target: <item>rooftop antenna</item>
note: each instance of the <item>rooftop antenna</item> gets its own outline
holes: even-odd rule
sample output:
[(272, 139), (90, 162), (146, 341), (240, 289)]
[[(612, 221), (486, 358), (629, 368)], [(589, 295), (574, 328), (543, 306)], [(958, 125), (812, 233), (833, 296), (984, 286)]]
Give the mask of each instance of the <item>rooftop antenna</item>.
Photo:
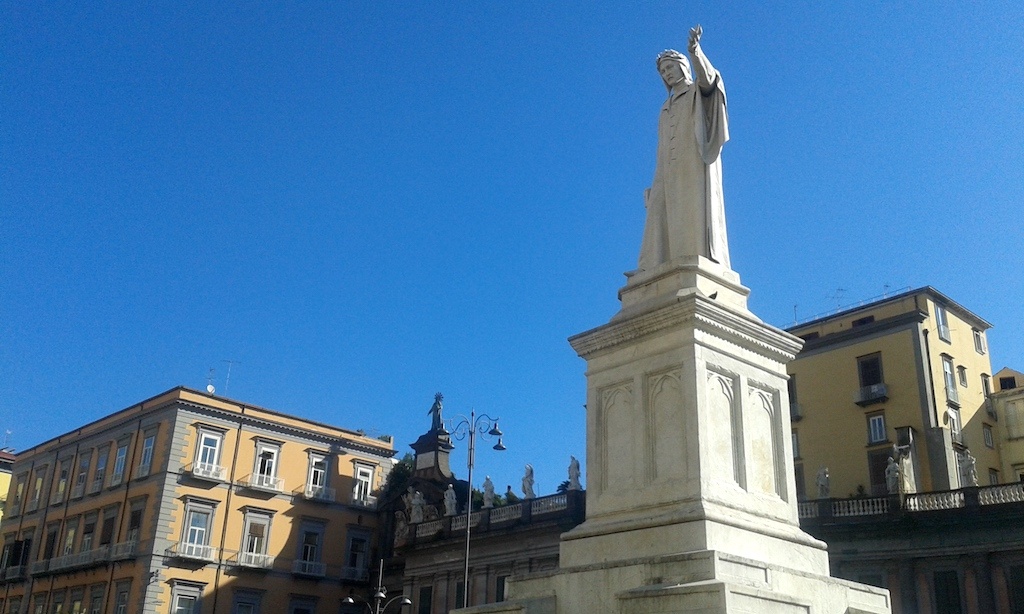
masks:
[(826, 298), (828, 298), (836, 301), (836, 308), (837, 310), (841, 308), (843, 295), (846, 291), (846, 290), (842, 288), (837, 288), (833, 293)]
[(891, 287), (890, 284), (887, 283), (883, 285), (883, 297), (887, 297), (888, 294)]
[(206, 389), (209, 394), (214, 394), (216, 389), (213, 383), (214, 376), (215, 372), (215, 369), (211, 367), (209, 370), (207, 378), (208, 382)]
[(798, 321), (797, 312), (798, 304), (794, 304), (793, 307), (794, 319), (794, 323), (795, 325)]
[(231, 370), (233, 364), (241, 364), (241, 361), (231, 360), (223, 360), (222, 362), (228, 363), (228, 369), (226, 377), (224, 390), (223, 394), (225, 397), (228, 393), (228, 388), (230, 380)]

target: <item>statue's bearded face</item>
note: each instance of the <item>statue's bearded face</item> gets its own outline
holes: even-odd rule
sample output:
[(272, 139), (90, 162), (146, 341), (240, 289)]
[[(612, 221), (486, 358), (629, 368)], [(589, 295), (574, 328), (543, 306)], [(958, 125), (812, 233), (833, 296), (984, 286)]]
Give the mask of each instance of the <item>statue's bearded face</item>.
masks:
[(659, 62), (658, 69), (667, 87), (671, 88), (681, 83), (692, 83), (689, 64), (677, 59), (666, 59)]

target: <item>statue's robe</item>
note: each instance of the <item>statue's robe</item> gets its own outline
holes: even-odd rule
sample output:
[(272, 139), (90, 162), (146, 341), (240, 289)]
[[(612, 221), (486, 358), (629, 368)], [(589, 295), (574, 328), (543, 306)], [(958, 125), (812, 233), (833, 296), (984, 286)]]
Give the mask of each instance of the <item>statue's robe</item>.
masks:
[(726, 231), (720, 150), (729, 137), (725, 88), (720, 75), (699, 49), (692, 55), (696, 81), (689, 84), (681, 83), (674, 88), (662, 108), (659, 121), (656, 167), (652, 186), (646, 192), (647, 215), (640, 256), (639, 270), (649, 270), (660, 264), (679, 257), (704, 256), (731, 269)]

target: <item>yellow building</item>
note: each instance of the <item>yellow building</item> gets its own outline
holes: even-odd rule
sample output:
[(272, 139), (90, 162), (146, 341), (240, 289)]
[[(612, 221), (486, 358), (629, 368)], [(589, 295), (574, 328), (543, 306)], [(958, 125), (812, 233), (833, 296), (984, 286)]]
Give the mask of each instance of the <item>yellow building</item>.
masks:
[(1004, 368), (993, 377), (997, 390), (993, 392), (990, 400), (999, 419), (997, 443), (1002, 459), (1002, 473), (1006, 481), (1024, 481), (1024, 373)]
[(376, 530), (375, 495), (392, 463), (393, 442), (179, 387), (17, 454), (1, 531), (4, 543), (0, 561), (0, 614), (156, 613), (195, 614), (200, 612), (308, 614), (339, 611), (344, 596), (365, 593)]
[(995, 438), (996, 413), (986, 397), (992, 391), (991, 368), (985, 333), (990, 324), (931, 287), (923, 287), (791, 327), (788, 331), (806, 340), (804, 348), (789, 366), (793, 420), (793, 444), (798, 491), (808, 498), (887, 494), (888, 457), (894, 457), (901, 470), (898, 488), (903, 492), (947, 490), (969, 485), (976, 479), (982, 485), (1005, 481)]
[(15, 457), (7, 448), (0, 450), (0, 520), (2, 520), (4, 507), (6, 502), (6, 496), (9, 491), (12, 478), (12, 470)]

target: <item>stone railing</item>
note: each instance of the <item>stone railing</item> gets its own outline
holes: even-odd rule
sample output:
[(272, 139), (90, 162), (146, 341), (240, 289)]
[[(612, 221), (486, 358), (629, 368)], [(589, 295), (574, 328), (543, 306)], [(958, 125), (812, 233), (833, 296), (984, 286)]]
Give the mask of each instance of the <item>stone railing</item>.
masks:
[(516, 503), (502, 507), (492, 508), (490, 512), (490, 523), (496, 523), (501, 522), (521, 517), (523, 504), (521, 503)]
[(1024, 483), (1018, 482), (1018, 483), (989, 487), (980, 489), (979, 494), (979, 503), (982, 505), (987, 505), (1024, 502)]
[[(474, 533), (485, 533), (491, 530), (508, 530), (518, 526), (539, 522), (557, 522), (567, 529), (583, 521), (585, 514), (585, 491), (576, 490), (518, 502), (506, 506), (480, 509), (470, 515), (470, 525)], [(423, 543), (440, 539), (457, 538), (463, 539), (466, 528), (466, 513), (407, 525), (400, 520), (405, 516), (399, 514), (400, 519), (395, 534), (395, 545), (401, 548), (418, 542)]]
[(979, 487), (968, 487), (956, 490), (898, 495), (891, 495), (884, 497), (867, 497), (844, 499), (822, 499), (798, 502), (798, 514), (801, 519), (841, 517), (876, 516), (901, 513), (932, 512), (945, 510), (974, 509), (984, 506), (988, 506), (1024, 503), (1024, 483), (1014, 483), (1002, 485)]
[(869, 498), (845, 499), (832, 500), (832, 512), (833, 516), (862, 516), (888, 513), (889, 507), (889, 502), (887, 498), (873, 497)]

